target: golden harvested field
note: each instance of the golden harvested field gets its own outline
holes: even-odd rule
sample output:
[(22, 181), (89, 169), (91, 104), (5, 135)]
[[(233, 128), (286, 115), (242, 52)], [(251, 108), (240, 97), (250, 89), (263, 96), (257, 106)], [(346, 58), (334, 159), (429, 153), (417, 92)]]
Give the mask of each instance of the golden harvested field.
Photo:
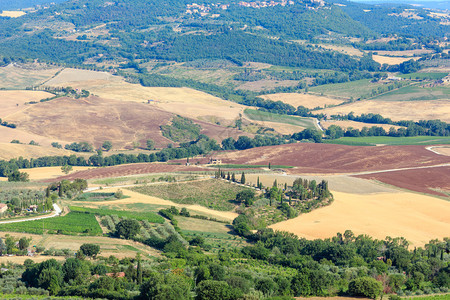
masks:
[(369, 195), (352, 194), (332, 191), (335, 199), (332, 205), (314, 211), (290, 220), (275, 224), (269, 227), (278, 230), (289, 231), (307, 239), (326, 238), (332, 237), (338, 232), (342, 233), (348, 229), (352, 230), (356, 235), (367, 234), (378, 239), (383, 239), (387, 236), (396, 237), (404, 236), (413, 246), (423, 246), (431, 239), (448, 237), (450, 232), (450, 202), (427, 196), (411, 193), (381, 193)]
[(429, 53), (433, 53), (433, 50), (427, 49), (412, 49), (414, 50), (395, 51), (375, 51), (379, 54), (377, 55), (386, 56), (404, 57), (406, 56), (411, 57), (415, 55), (420, 55)]
[[(62, 172), (61, 167), (43, 167), (39, 168), (25, 169), (20, 169), (21, 172), (25, 172), (29, 174), (29, 176), (30, 180), (35, 181), (46, 179), (57, 178), (57, 177), (65, 175), (66, 174)], [(74, 166), (72, 170), (69, 174), (77, 171), (88, 170), (93, 168), (95, 167), (82, 167)]]
[(51, 147), (51, 142), (59, 142), (62, 146), (69, 142), (54, 138), (50, 137), (46, 137), (36, 134), (25, 131), (18, 128), (13, 129), (4, 126), (0, 126), (0, 143), (9, 143), (13, 140), (18, 140), (22, 143), (27, 144), (32, 140), (36, 142), (40, 145), (46, 147)]
[(344, 101), (340, 100), (321, 96), (311, 95), (312, 94), (297, 93), (278, 93), (276, 94), (270, 94), (262, 96), (260, 98), (268, 99), (274, 101), (281, 101), (288, 104), (292, 105), (296, 108), (299, 106), (303, 106), (307, 108), (312, 109), (318, 107), (325, 107), (331, 105), (337, 105), (342, 103)]
[(376, 112), (384, 117), (390, 118), (395, 121), (402, 120), (412, 120), (416, 121), (423, 120), (432, 120), (439, 119), (445, 122), (450, 122), (450, 100), (417, 101), (383, 101), (360, 101), (337, 107), (329, 108), (319, 111), (325, 114), (331, 115), (336, 114), (346, 114), (353, 112), (357, 115), (364, 113), (372, 113)]
[(288, 124), (274, 122), (264, 121), (248, 120), (250, 122), (256, 124), (260, 126), (271, 128), (273, 129), (280, 134), (287, 135), (291, 135), (295, 133), (299, 132), (305, 129), (305, 127)]
[(47, 98), (54, 96), (54, 95), (46, 92), (40, 91), (11, 90), (0, 90), (0, 118), (5, 118), (12, 114), (28, 108), (32, 104), (25, 105), (26, 102), (34, 101), (39, 102), (39, 100)]
[(327, 121), (321, 121), (320, 123), (323, 128), (326, 129), (330, 126), (333, 125), (339, 126), (345, 129), (352, 127), (352, 128), (361, 130), (364, 126), (369, 128), (373, 126), (381, 127), (387, 131), (392, 127), (397, 128), (395, 129), (402, 127), (400, 126), (393, 125), (387, 124), (371, 124), (353, 121), (338, 121), (331, 120)]
[(92, 96), (84, 99), (61, 98), (51, 101), (37, 104), (24, 111), (11, 116), (7, 119), (22, 129), (33, 134), (46, 137), (51, 140), (87, 141), (97, 147), (107, 140), (111, 140), (115, 149), (130, 145), (136, 140), (143, 144), (147, 138), (153, 139), (158, 147), (167, 145), (170, 141), (162, 136), (160, 132), (160, 125), (166, 124), (173, 114), (139, 103), (129, 103), (121, 101), (107, 100)]
[(361, 51), (355, 48), (348, 46), (342, 46), (327, 44), (320, 44), (318, 45), (324, 48), (336, 51), (349, 55), (355, 56), (362, 57), (364, 53)]
[(432, 147), (433, 152), (436, 152), (442, 155), (450, 156), (450, 147), (446, 146), (441, 146), (443, 147), (437, 146), (439, 147)]
[(302, 174), (297, 176), (291, 175), (269, 174), (246, 174), (246, 181), (253, 184), (257, 184), (257, 178), (259, 177), (261, 183), (265, 186), (272, 186), (274, 181), (277, 180), (278, 184), (292, 186), (293, 181), (298, 178), (310, 180), (315, 180), (319, 183), (322, 179), (328, 181), (330, 189), (334, 191), (347, 193), (362, 194), (387, 193), (397, 193), (398, 190), (382, 184), (380, 184), (374, 181), (357, 178), (344, 175), (331, 175), (327, 174), (323, 175), (304, 175)]
[[(174, 206), (179, 208), (186, 207), (190, 211), (198, 212), (212, 216), (218, 218), (226, 220), (231, 221), (239, 215), (233, 212), (218, 211), (214, 210), (198, 205), (194, 205), (178, 204), (174, 202), (151, 196), (146, 195), (139, 193), (123, 188), (124, 195), (131, 197), (123, 199), (111, 201), (103, 201), (89, 202), (85, 201), (79, 202), (73, 202), (81, 205), (91, 207), (107, 206), (122, 207), (129, 204), (141, 203), (146, 204), (157, 205), (161, 205), (161, 209), (168, 206)], [(116, 192), (118, 188), (107, 188), (105, 189), (99, 190), (99, 192)]]
[[(9, 116), (6, 120), (17, 125), (22, 130), (43, 137), (50, 141), (61, 140), (79, 141), (86, 141), (98, 147), (106, 140), (112, 141), (114, 149), (131, 148), (135, 142), (143, 146), (147, 139), (152, 139), (158, 148), (174, 142), (162, 136), (160, 126), (169, 123), (174, 114), (167, 111), (162, 110), (154, 105), (101, 98), (93, 96), (87, 98), (77, 99), (66, 97), (42, 103), (36, 104), (26, 110)], [(229, 137), (236, 138), (240, 135), (248, 135), (234, 128), (228, 128), (198, 120), (194, 121), (202, 127), (201, 133), (219, 141)], [(220, 110), (215, 110), (218, 115)]]
[(15, 18), (25, 15), (26, 13), (22, 11), (2, 11), (0, 14), (1, 17), (8, 17)]
[(51, 147), (46, 147), (29, 145), (19, 144), (4, 143), (0, 143), (0, 160), (7, 160), (20, 157), (21, 156), (24, 158), (36, 158), (46, 156), (57, 156), (70, 155), (74, 153), (67, 150), (62, 149), (58, 149)]
[(170, 112), (184, 116), (199, 119), (202, 117), (214, 116), (221, 120), (232, 121), (239, 117), (245, 107), (238, 104), (223, 100), (203, 92), (188, 88), (146, 87), (136, 84), (132, 84), (124, 81), (121, 77), (113, 76), (108, 73), (83, 70), (65, 69), (57, 76), (46, 84), (52, 86), (71, 86), (75, 88), (87, 89), (92, 93), (103, 98), (124, 101), (128, 101), (144, 103), (148, 103), (148, 100), (153, 100), (150, 105), (153, 105)]
[(395, 65), (398, 64), (402, 63), (411, 59), (415, 59), (416, 58), (406, 57), (396, 57), (377, 55), (373, 55), (373, 60), (381, 64)]
[(24, 89), (27, 87), (39, 85), (48, 80), (57, 73), (61, 69), (57, 68), (47, 68), (42, 66), (38, 64), (34, 64), (23, 66), (12, 64), (10, 64), (4, 67), (0, 67), (0, 88), (15, 89)]

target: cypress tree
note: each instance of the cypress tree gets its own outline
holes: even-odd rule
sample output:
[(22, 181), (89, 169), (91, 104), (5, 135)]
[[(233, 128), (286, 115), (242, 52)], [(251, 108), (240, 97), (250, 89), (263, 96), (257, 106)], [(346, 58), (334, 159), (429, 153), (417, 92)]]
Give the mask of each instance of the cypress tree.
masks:
[(241, 178), (240, 182), (242, 183), (240, 184), (245, 184), (246, 181), (244, 172), (242, 172)]
[(235, 174), (236, 173), (232, 173), (231, 179), (234, 183), (236, 181)]

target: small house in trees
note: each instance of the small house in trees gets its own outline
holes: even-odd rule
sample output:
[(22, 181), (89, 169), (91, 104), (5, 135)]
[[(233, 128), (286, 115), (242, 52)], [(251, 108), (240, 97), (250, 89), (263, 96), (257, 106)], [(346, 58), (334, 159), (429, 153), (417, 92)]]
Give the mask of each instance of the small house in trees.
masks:
[(7, 204), (1, 203), (0, 204), (0, 214), (4, 213), (6, 212), (8, 208)]

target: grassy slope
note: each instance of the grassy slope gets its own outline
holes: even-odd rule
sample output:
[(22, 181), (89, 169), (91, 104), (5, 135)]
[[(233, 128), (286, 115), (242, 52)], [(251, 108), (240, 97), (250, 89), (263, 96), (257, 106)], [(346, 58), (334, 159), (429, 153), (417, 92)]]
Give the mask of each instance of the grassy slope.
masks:
[(378, 137), (344, 137), (339, 139), (333, 140), (328, 140), (323, 142), (327, 143), (334, 144), (371, 146), (372, 145), (380, 144), (393, 145), (423, 145), (446, 144), (450, 144), (450, 137), (427, 136), (405, 137), (394, 137), (380, 136)]
[(252, 120), (261, 121), (274, 122), (287, 124), (301, 126), (306, 128), (310, 128), (317, 129), (314, 119), (310, 118), (305, 118), (296, 116), (282, 115), (258, 110), (250, 109), (245, 109), (245, 115)]
[(245, 188), (222, 181), (218, 180), (207, 180), (205, 181), (201, 181), (186, 183), (177, 183), (166, 185), (159, 185), (145, 186), (132, 188), (133, 191), (148, 195), (183, 204), (198, 204), (213, 209), (223, 211), (231, 211), (235, 206), (233, 202), (237, 193), (245, 189)]

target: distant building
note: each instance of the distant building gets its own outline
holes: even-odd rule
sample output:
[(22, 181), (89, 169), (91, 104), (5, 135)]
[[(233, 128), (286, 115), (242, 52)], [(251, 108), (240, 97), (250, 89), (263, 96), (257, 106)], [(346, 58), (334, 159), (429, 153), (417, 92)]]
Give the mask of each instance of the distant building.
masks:
[(8, 208), (7, 204), (1, 203), (0, 204), (0, 213), (4, 213), (6, 212)]
[(210, 158), (209, 164), (213, 164), (217, 165), (218, 164), (222, 164), (222, 161), (219, 159)]

